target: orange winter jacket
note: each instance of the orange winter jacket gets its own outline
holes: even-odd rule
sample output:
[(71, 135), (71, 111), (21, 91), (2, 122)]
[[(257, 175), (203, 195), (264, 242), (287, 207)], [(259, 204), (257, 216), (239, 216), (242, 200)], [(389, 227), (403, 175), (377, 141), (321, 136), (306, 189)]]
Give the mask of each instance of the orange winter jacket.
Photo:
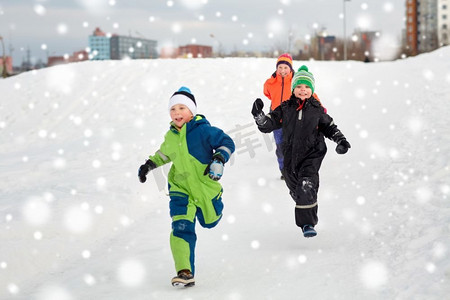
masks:
[(290, 73), (284, 78), (275, 72), (274, 72), (270, 78), (265, 81), (264, 86), (264, 94), (267, 98), (271, 100), (271, 112), (282, 103), (281, 102), (289, 99), (292, 93), (291, 88), (291, 83), (293, 75), (293, 72)]
[[(282, 77), (275, 71), (270, 78), (265, 81), (264, 86), (264, 94), (271, 102), (271, 112), (283, 102), (289, 100), (292, 93), (291, 88), (291, 84), (294, 72), (289, 73), (286, 77)], [(314, 92), (313, 97), (320, 102), (319, 97)]]

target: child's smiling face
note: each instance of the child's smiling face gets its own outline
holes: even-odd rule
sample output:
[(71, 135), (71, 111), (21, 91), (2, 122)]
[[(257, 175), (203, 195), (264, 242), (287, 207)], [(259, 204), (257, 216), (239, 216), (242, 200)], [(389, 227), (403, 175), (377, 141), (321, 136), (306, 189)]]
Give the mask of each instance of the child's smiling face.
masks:
[(179, 128), (181, 128), (184, 124), (188, 122), (193, 118), (193, 114), (192, 113), (186, 105), (182, 104), (176, 104), (171, 107), (170, 112), (170, 116), (175, 125)]
[(300, 84), (295, 87), (293, 92), (295, 97), (299, 98), (302, 100), (308, 99), (311, 97), (312, 93), (312, 91), (310, 87), (304, 84)]
[(287, 65), (283, 63), (280, 63), (277, 67), (277, 72), (280, 76), (284, 77), (288, 75), (291, 71), (290, 67)]

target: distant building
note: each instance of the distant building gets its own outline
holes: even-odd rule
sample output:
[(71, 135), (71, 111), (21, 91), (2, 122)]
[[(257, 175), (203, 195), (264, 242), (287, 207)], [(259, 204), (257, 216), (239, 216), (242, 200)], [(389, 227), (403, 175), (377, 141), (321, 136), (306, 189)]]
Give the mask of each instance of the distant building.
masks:
[(97, 27), (92, 36), (89, 36), (89, 43), (90, 53), (89, 58), (92, 60), (107, 60), (109, 59), (118, 60), (129, 57), (129, 58), (134, 59), (157, 58), (158, 56), (156, 48), (157, 46), (157, 41), (127, 36), (114, 35), (108, 36)]
[(99, 29), (101, 28), (96, 28), (93, 34), (94, 35), (89, 36), (90, 60), (107, 60), (111, 59), (111, 50), (110, 37), (106, 36), (106, 34)]
[(52, 56), (48, 57), (47, 67), (48, 65), (48, 67), (56, 65), (64, 64), (74, 62), (76, 62), (88, 60), (89, 56), (88, 52), (84, 50), (80, 51), (74, 52), (72, 56)]
[(111, 55), (111, 59), (122, 59), (128, 57), (134, 59), (157, 58), (158, 56), (156, 49), (157, 45), (156, 41), (126, 36), (121, 36), (115, 35), (111, 37), (110, 43)]
[(408, 0), (406, 3), (406, 45), (412, 55), (416, 55), (418, 52), (418, 31), (417, 12), (418, 14), (417, 5), (417, 0)]
[(203, 58), (212, 57), (212, 46), (198, 45), (194, 44), (184, 45), (186, 46), (174, 47), (168, 46), (161, 48), (160, 58)]
[(438, 3), (438, 41), (440, 46), (443, 46), (450, 45), (450, 0), (439, 0)]
[(160, 58), (177, 58), (178, 56), (179, 49), (174, 47), (168, 46), (161, 48), (160, 53)]
[(213, 50), (212, 46), (208, 46), (192, 44), (189, 44), (184, 46), (180, 46), (178, 49), (178, 55), (179, 57), (198, 58), (203, 58), (212, 57), (212, 54)]
[(82, 51), (77, 51), (73, 53), (73, 55), (69, 57), (70, 62), (75, 62), (84, 61), (89, 59), (89, 53), (85, 50), (80, 50)]
[(379, 32), (375, 31), (355, 31), (354, 35), (357, 36), (359, 43), (359, 50), (362, 54), (364, 52), (366, 57), (368, 52), (369, 56), (373, 51), (372, 46), (373, 48), (373, 42), (378, 38), (379, 34)]
[(311, 40), (311, 44), (310, 48), (312, 55), (315, 59), (324, 60), (336, 60), (336, 53), (331, 50), (336, 46), (336, 37), (328, 35), (324, 31), (316, 34)]
[(48, 59), (47, 66), (49, 67), (57, 65), (64, 64), (70, 62), (63, 56), (49, 56)]
[(0, 77), (2, 76), (4, 68), (4, 66), (6, 66), (6, 70), (8, 74), (13, 74), (12, 56), (5, 56), (5, 61), (3, 61), (3, 57), (0, 56)]
[(418, 20), (418, 50), (420, 53), (427, 52), (434, 50), (438, 48), (438, 44), (437, 31), (438, 27), (437, 8), (437, 0), (428, 0), (424, 1), (419, 1), (420, 4), (418, 8), (419, 9)]
[[(406, 0), (406, 44), (412, 55), (413, 55), (434, 50), (439, 47), (438, 29), (440, 24), (444, 25), (444, 22), (438, 22), (439, 19), (438, 14), (438, 6), (443, 5), (448, 0)], [(448, 9), (446, 5), (446, 9), (440, 9), (443, 11)], [(441, 18), (447, 19), (447, 16)]]

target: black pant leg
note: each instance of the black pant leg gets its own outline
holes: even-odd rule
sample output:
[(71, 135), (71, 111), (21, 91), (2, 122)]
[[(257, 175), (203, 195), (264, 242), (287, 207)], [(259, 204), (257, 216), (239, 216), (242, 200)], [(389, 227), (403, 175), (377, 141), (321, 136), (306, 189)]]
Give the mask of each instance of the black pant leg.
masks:
[(295, 217), (296, 225), (302, 228), (305, 225), (311, 225), (315, 226), (318, 222), (318, 214), (317, 216), (318, 209), (317, 196), (319, 183), (319, 179), (318, 175), (307, 177), (300, 177), (295, 191), (295, 199), (296, 204), (295, 209)]
[(286, 183), (290, 191), (292, 197), (296, 204), (295, 209), (295, 217), (296, 225), (302, 228), (305, 225), (311, 225), (315, 226), (318, 222), (318, 208), (317, 197), (319, 186), (319, 170), (325, 154), (323, 155), (306, 159), (299, 165), (297, 171), (291, 172), (286, 177)]

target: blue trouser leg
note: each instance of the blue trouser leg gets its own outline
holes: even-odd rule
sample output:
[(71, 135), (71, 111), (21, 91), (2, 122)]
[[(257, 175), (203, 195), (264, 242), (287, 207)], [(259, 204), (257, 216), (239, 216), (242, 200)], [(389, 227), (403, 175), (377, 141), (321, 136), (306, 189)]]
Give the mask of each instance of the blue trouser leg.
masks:
[(273, 131), (276, 147), (276, 154), (279, 167), (280, 170), (283, 170), (284, 164), (283, 148), (282, 147), (283, 138), (282, 129), (278, 129)]

